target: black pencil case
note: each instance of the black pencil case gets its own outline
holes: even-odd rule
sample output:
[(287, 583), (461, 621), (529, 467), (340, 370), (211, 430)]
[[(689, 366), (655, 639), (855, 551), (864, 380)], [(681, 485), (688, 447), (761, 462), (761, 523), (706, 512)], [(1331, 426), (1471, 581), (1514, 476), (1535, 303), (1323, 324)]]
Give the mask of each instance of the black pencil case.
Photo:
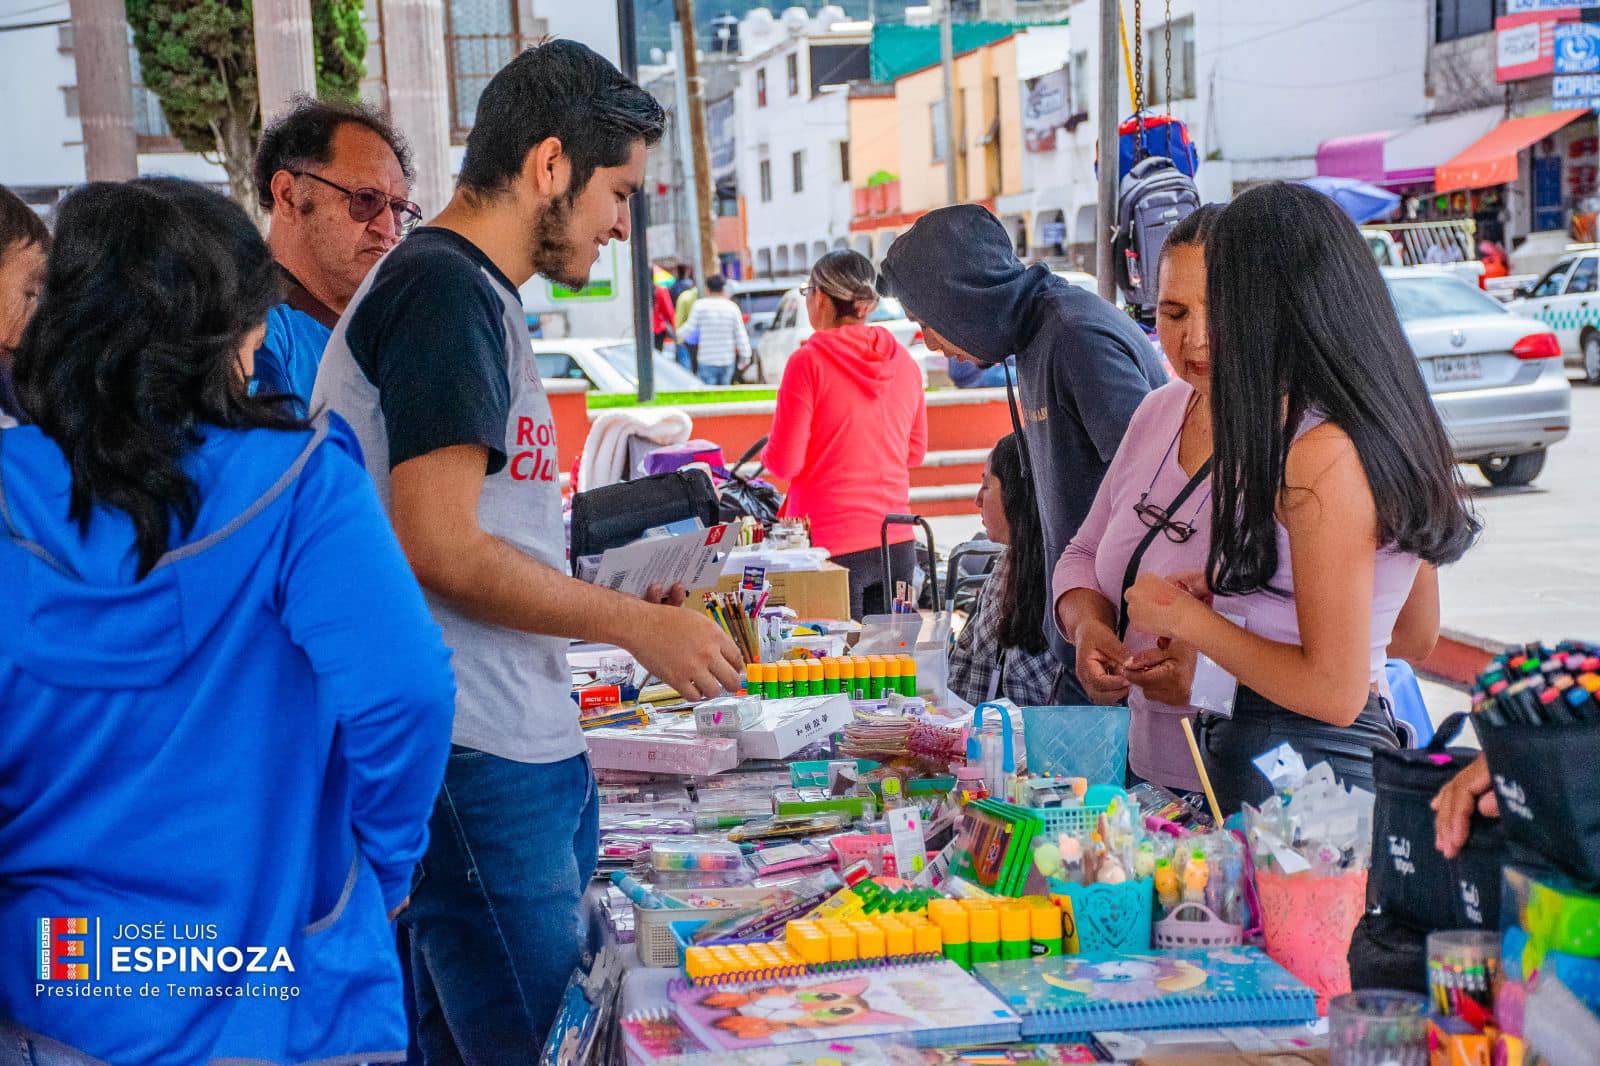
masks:
[(1368, 885), (1369, 906), (1421, 930), (1496, 927), (1499, 916), (1500, 869), (1505, 857), (1502, 832), (1496, 821), (1474, 814), (1467, 844), (1457, 859), (1447, 859), (1436, 849), (1435, 814), (1430, 804), (1441, 788), (1477, 756), (1473, 750), (1447, 747), (1455, 740), (1466, 716), (1458, 713), (1442, 722), (1429, 745), (1420, 749), (1374, 751), (1375, 810), (1372, 865)]
[(1595, 788), (1596, 768), (1600, 766), (1600, 723), (1523, 725), (1496, 725), (1485, 722), (1480, 714), (1477, 723), (1511, 852), (1508, 861), (1529, 861), (1564, 872), (1591, 890), (1600, 888), (1600, 789)]

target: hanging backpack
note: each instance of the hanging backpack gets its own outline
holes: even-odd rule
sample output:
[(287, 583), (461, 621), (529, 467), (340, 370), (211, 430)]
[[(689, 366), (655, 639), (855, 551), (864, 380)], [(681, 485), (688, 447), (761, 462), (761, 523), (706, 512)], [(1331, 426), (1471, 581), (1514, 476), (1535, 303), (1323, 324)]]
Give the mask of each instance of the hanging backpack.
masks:
[(1129, 303), (1144, 309), (1152, 309), (1156, 302), (1156, 264), (1162, 247), (1170, 230), (1200, 206), (1200, 198), (1194, 182), (1167, 157), (1151, 156), (1134, 164), (1119, 184), (1116, 228), (1113, 239), (1113, 259), (1117, 282)]
[(1138, 160), (1146, 156), (1162, 156), (1170, 159), (1181, 172), (1190, 177), (1194, 176), (1199, 164), (1198, 151), (1191, 138), (1187, 126), (1182, 120), (1170, 115), (1155, 114), (1148, 111), (1125, 118), (1119, 126), (1119, 179), (1126, 176)]

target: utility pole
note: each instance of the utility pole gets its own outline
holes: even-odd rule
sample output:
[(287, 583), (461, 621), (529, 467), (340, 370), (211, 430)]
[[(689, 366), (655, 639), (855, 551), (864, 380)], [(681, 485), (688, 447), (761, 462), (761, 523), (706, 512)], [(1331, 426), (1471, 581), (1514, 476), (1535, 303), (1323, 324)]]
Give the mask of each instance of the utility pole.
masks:
[(388, 92), (391, 121), (405, 134), (411, 145), (417, 179), (413, 198), (421, 206), (425, 218), (441, 210), (449, 200), (453, 186), (449, 150), (451, 121), (449, 84), (444, 49), (444, 10), (442, 0), (382, 0), (384, 68), (388, 73)]
[(1119, 92), (1117, 62), (1121, 11), (1120, 0), (1100, 0), (1098, 110), (1099, 173), (1095, 240), (1096, 254), (1096, 272), (1099, 296), (1113, 303), (1117, 295), (1112, 250), (1112, 233), (1116, 223), (1116, 202), (1118, 193), (1120, 156), (1118, 128)]
[(713, 189), (710, 174), (703, 85), (699, 70), (698, 43), (693, 0), (675, 0), (675, 10), (682, 37), (681, 73), (688, 107), (687, 124), (691, 140), (689, 177), (694, 186), (699, 251), (697, 280), (702, 292), (706, 277), (719, 271), (718, 260), (715, 249), (712, 205)]
[(677, 145), (683, 164), (687, 214), (692, 223), (684, 228), (685, 235), (693, 234), (693, 240), (688, 242), (696, 280), (703, 285), (708, 265), (716, 260), (706, 260), (705, 244), (700, 235), (710, 215), (701, 213), (701, 201), (708, 195), (705, 184), (700, 180), (691, 121), (691, 109), (687, 69), (687, 49), (682, 23), (675, 21), (670, 26), (671, 40), (676, 67), (675, 94)]
[(315, 65), (312, 23), (309, 0), (254, 0), (253, 15), (259, 106), (263, 127), (288, 106), (292, 97), (298, 94), (316, 96)]
[[(647, 243), (647, 231), (649, 223), (648, 197), (643, 191), (629, 198), (630, 220), (630, 245), (632, 272), (633, 319), (638, 401), (644, 403), (655, 398), (654, 361), (652, 323), (653, 281)], [(638, 52), (634, 0), (616, 0), (620, 71), (631, 80), (638, 83)]]
[(129, 42), (123, 0), (70, 0), (73, 46), (87, 181), (122, 181), (138, 177), (138, 150), (133, 118), (132, 87)]
[(940, 43), (943, 86), (944, 135), (946, 142), (946, 189), (947, 203), (952, 205), (959, 202), (957, 167), (956, 124), (953, 60), (953, 0), (942, 0), (942, 10), (940, 24)]

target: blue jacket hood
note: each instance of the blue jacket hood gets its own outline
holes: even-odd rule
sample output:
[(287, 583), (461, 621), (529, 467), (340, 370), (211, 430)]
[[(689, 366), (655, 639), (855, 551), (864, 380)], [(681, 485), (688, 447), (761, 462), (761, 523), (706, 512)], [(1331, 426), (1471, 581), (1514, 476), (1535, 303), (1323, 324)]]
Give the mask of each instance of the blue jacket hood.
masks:
[(1050, 289), (1054, 277), (1044, 265), (1025, 267), (1014, 253), (1011, 237), (991, 211), (972, 203), (930, 210), (893, 242), (881, 266), (882, 286), (916, 318), (969, 353), (995, 365), (1026, 347), (1037, 330), (1039, 296)]
[(304, 434), (267, 431), (217, 434), (212, 447), (190, 453), (189, 474), (215, 488), (205, 495), (194, 526), (142, 579), (138, 579), (132, 522), (124, 512), (97, 506), (86, 531), (68, 519), (72, 475), (60, 448), (37, 428), (26, 426), (0, 432), (0, 586), (12, 593), (0, 599), (0, 642), (21, 669), (50, 684), (78, 688), (146, 689), (165, 685), (228, 614), (273, 533), (271, 522), (251, 522), (287, 488), (328, 430), (324, 422), (308, 444)]

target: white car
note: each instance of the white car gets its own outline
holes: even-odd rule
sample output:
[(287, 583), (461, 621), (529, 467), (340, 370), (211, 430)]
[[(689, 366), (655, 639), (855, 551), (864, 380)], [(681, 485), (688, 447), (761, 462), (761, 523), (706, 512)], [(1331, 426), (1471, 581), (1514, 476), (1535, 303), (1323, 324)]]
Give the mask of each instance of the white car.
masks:
[(1452, 273), (1424, 268), (1385, 269), (1382, 273), (1429, 392), (1449, 436), (1457, 462), (1476, 464), (1493, 486), (1529, 485), (1543, 469), (1547, 448), (1568, 436), (1571, 419), (1571, 391), (1554, 332), (1547, 326), (1521, 317)]
[[(542, 380), (586, 380), (594, 393), (637, 393), (637, 365), (634, 341), (624, 338), (565, 338), (555, 340), (531, 339), (530, 343)], [(698, 391), (708, 388), (699, 378), (673, 360), (659, 353), (652, 353), (655, 383), (657, 392)]]
[[(799, 288), (793, 288), (784, 295), (776, 310), (772, 324), (755, 346), (756, 369), (755, 380), (771, 384), (780, 383), (787, 360), (814, 332)], [(899, 301), (891, 297), (882, 297), (867, 318), (868, 324), (885, 328), (908, 350), (923, 371), (924, 385), (927, 378), (927, 370), (918, 352), (926, 353), (920, 327), (908, 318)]]
[(1520, 288), (1506, 306), (1515, 313), (1542, 321), (1554, 330), (1566, 363), (1582, 369), (1588, 384), (1600, 384), (1600, 290), (1600, 246), (1591, 246), (1571, 250), (1531, 286)]

